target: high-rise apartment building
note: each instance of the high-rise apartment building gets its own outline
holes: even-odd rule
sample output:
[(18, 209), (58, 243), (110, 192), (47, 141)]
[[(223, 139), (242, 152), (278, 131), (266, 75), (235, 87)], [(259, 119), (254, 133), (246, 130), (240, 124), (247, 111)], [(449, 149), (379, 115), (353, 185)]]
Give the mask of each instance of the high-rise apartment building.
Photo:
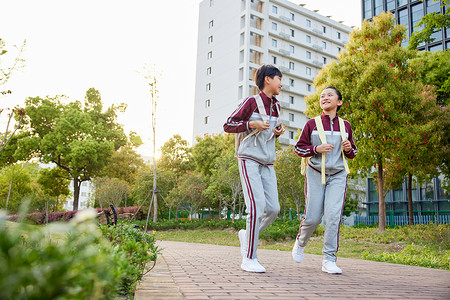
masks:
[(349, 39), (351, 28), (320, 14), (285, 0), (205, 0), (200, 3), (194, 117), (194, 137), (223, 132), (223, 125), (228, 117), (243, 99), (258, 92), (253, 79), (254, 73), (261, 64), (272, 64), (278, 67), (283, 74), (283, 88), (277, 99), (282, 103), (281, 119), (287, 131), (279, 139), (282, 145), (296, 144), (295, 136), (298, 129), (303, 127), (308, 118), (303, 114), (306, 109), (304, 97), (314, 91), (313, 80), (321, 68), (337, 56)]
[[(362, 0), (362, 19), (370, 20), (384, 11), (391, 11), (396, 18), (398, 24), (406, 25), (407, 31), (407, 38), (403, 41), (402, 45), (406, 47), (408, 46), (408, 41), (414, 31), (419, 31), (422, 29), (415, 27), (424, 15), (434, 12), (443, 13), (450, 8), (450, 6), (445, 7), (442, 5), (442, 1), (426, 0)], [(418, 50), (436, 51), (441, 50), (450, 49), (450, 28), (442, 28), (432, 34), (433, 41), (429, 43), (423, 43), (419, 45)]]

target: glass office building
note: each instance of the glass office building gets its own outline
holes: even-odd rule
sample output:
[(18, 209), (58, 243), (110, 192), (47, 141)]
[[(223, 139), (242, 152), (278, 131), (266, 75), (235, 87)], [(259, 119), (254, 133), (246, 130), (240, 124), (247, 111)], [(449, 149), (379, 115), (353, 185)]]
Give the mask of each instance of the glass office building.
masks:
[[(413, 32), (421, 30), (421, 28), (416, 28), (417, 23), (419, 22), (424, 15), (434, 12), (438, 12), (443, 13), (450, 8), (450, 5), (443, 6), (442, 1), (424, 0), (423, 1), (417, 0), (362, 0), (362, 20), (370, 20), (384, 11), (391, 11), (394, 15), (398, 24), (406, 25), (407, 31), (407, 39), (404, 40), (402, 45), (406, 47)], [(419, 45), (418, 50), (433, 51), (450, 49), (450, 29), (444, 27), (432, 34), (433, 41), (429, 43), (423, 43)]]

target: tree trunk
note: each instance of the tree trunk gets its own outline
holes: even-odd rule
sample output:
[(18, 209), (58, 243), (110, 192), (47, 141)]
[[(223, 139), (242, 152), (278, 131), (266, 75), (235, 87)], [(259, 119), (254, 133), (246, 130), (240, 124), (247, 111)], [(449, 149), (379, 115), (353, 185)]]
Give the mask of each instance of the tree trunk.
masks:
[(14, 175), (14, 166), (12, 169), (11, 181), (10, 182), (7, 198), (6, 203), (6, 210), (8, 209), (8, 205), (9, 201), (12, 188), (13, 181)]
[(233, 224), (235, 220), (235, 216), (236, 202), (236, 197), (233, 197), (233, 210), (232, 215), (233, 215), (232, 220)]
[(77, 178), (75, 178), (73, 179), (74, 195), (73, 210), (78, 210), (79, 203), (79, 199), (80, 191), (81, 181)]
[(413, 205), (412, 196), (412, 175), (410, 172), (408, 175), (408, 205), (409, 221), (409, 225), (414, 225)]
[(223, 219), (222, 218), (221, 216), (222, 204), (222, 197), (220, 197), (219, 202), (219, 220)]
[[(156, 223), (157, 221), (157, 217), (158, 207), (157, 198), (156, 187), (157, 183), (156, 178), (157, 174), (156, 173), (156, 168), (155, 149), (155, 145), (154, 143), (154, 147), (153, 166), (153, 211), (154, 209), (153, 216), (153, 222)], [(150, 207), (149, 208), (150, 210)]]
[(383, 175), (383, 168), (382, 161), (380, 158), (378, 166), (378, 177), (377, 182), (378, 188), (379, 210), (379, 224), (378, 231), (381, 232), (385, 231), (386, 225), (386, 208), (385, 201)]

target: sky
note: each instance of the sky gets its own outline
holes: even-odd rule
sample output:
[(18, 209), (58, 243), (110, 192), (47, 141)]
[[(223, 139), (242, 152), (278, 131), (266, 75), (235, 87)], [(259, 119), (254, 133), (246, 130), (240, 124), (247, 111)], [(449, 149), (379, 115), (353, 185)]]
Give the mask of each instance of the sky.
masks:
[[(66, 95), (68, 101), (83, 100), (87, 90), (92, 87), (100, 91), (105, 108), (117, 103), (126, 103), (128, 107), (118, 120), (124, 127), (126, 133), (133, 131), (140, 135), (144, 143), (138, 150), (141, 155), (152, 156), (151, 101), (150, 94), (142, 74), (143, 66), (154, 66), (161, 74), (158, 85), (159, 91), (157, 103), (156, 144), (158, 150), (173, 134), (179, 134), (191, 144), (192, 139), (198, 21), (198, 11), (200, 0), (43, 0), (0, 0), (0, 36), (6, 43), (9, 53), (1, 57), (0, 64), (4, 65), (16, 52), (12, 46), (26, 43), (22, 57), (25, 61), (24, 67), (14, 72), (11, 78), (0, 90), (11, 90), (12, 94), (0, 97), (0, 108), (22, 105), (27, 97)], [(292, 0), (295, 4), (304, 3), (307, 9), (314, 10), (337, 21), (344, 21), (344, 25), (361, 27), (361, 0)], [(4, 130), (6, 114), (0, 116), (0, 130)]]

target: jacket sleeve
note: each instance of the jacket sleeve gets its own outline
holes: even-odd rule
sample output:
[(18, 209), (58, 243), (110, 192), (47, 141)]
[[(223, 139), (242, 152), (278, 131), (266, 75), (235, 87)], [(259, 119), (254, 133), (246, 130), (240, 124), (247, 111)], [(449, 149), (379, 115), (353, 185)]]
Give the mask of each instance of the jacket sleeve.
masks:
[(235, 133), (244, 132), (250, 129), (249, 126), (249, 120), (253, 112), (256, 108), (256, 102), (253, 97), (249, 97), (242, 102), (239, 106), (231, 115), (226, 121), (226, 122), (223, 126), (224, 131), (228, 133)]
[(345, 157), (349, 159), (353, 159), (357, 154), (357, 148), (354, 142), (353, 138), (352, 129), (350, 124), (348, 121), (344, 121), (346, 132), (347, 130), (348, 135), (348, 139), (350, 142), (352, 146), (352, 148), (351, 150), (347, 152), (345, 150), (344, 153)]
[(294, 148), (295, 154), (301, 157), (309, 157), (313, 156), (318, 153), (316, 151), (316, 146), (311, 145), (311, 134), (314, 128), (313, 124), (314, 120), (315, 119), (312, 119), (306, 123), (302, 131), (298, 141)]

